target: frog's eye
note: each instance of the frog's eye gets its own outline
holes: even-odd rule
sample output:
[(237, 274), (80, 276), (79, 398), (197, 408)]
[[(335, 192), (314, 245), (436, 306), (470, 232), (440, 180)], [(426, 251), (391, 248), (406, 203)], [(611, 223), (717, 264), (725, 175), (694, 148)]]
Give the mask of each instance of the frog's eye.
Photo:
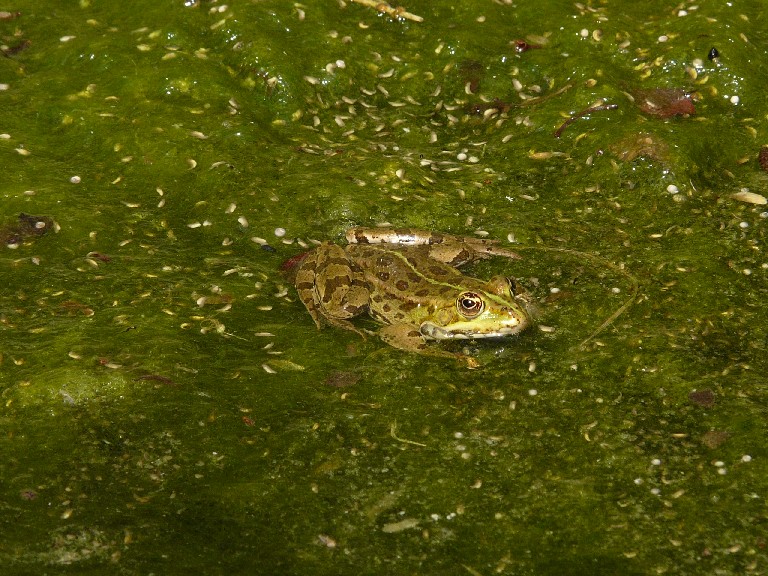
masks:
[(460, 294), (456, 301), (457, 311), (468, 319), (474, 318), (482, 312), (484, 308), (484, 303), (481, 297), (477, 294), (473, 292), (465, 292)]

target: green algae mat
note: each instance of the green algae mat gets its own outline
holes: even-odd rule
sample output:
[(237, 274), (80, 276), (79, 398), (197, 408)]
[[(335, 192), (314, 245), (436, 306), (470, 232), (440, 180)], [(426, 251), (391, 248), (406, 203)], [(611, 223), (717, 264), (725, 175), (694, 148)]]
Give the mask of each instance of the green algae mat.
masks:
[[(405, 6), (337, 0), (298, 3), (273, 1), (62, 2), (20, 0), (0, 6), (0, 564), (3, 574), (530, 575), (743, 575), (768, 573), (768, 258), (764, 247), (768, 233), (768, 28), (762, 2), (545, 2), (409, 0)], [(468, 269), (474, 277), (513, 276), (528, 290), (538, 311), (535, 325), (512, 338), (431, 344), (475, 358), (478, 366), (396, 350), (376, 338), (373, 319), (354, 320), (366, 337), (332, 327), (318, 330), (291, 284), (290, 264), (322, 240), (342, 244), (346, 228), (397, 226), (498, 241), (522, 259), (491, 258)]]

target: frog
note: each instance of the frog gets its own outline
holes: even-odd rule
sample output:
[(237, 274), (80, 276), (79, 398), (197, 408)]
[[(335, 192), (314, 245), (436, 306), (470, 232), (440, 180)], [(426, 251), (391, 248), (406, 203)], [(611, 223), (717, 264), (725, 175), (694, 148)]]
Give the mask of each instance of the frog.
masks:
[(497, 338), (516, 335), (532, 324), (533, 306), (530, 297), (514, 278), (498, 275), (486, 281), (467, 276), (460, 270), (462, 266), (495, 256), (516, 259), (521, 257), (494, 240), (458, 236), (406, 228), (377, 228), (355, 227), (346, 231), (347, 246), (325, 241), (306, 254), (296, 270), (295, 285), (299, 297), (319, 329), (328, 325), (354, 332), (365, 338), (365, 334), (350, 321), (366, 313), (382, 325), (376, 333), (383, 342), (398, 349), (419, 354), (460, 359), (472, 367), (479, 366), (471, 356), (431, 345), (431, 341)]

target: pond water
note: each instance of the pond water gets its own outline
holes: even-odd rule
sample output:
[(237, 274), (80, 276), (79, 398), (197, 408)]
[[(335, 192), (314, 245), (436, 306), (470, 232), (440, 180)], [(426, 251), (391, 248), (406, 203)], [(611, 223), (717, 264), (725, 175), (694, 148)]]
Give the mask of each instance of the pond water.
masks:
[[(768, 569), (767, 331), (768, 133), (768, 29), (762, 3), (618, 3), (409, 0), (405, 8), (422, 19), (393, 18), (359, 2), (204, 1), (59, 3), (18, 0), (0, 11), (0, 275), (0, 389), (2, 397), (0, 560), (4, 574), (632, 574), (764, 574)], [(469, 269), (472, 276), (514, 275), (537, 300), (538, 324), (512, 339), (441, 346), (475, 355), (481, 367), (404, 352), (332, 327), (318, 332), (280, 266), (324, 239), (342, 244), (345, 228), (388, 224), (493, 239), (520, 252), (522, 260), (491, 259)], [(18, 214), (49, 218), (38, 228)], [(628, 301), (629, 307), (589, 338)]]

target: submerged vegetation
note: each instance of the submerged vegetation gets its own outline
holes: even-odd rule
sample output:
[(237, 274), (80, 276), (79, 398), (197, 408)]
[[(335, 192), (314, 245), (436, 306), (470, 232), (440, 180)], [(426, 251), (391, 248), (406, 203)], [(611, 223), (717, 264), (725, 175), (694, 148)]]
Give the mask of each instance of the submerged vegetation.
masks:
[[(0, 391), (2, 404), (0, 564), (6, 573), (483, 574), (762, 574), (768, 569), (765, 532), (768, 482), (766, 379), (768, 182), (766, 60), (768, 41), (759, 4), (548, 3), (409, 1), (405, 7), (364, 1), (278, 2), (79, 3), (65, 8), (20, 0), (0, 11), (0, 207)], [(479, 358), (482, 369), (470, 370), (454, 361), (411, 354), (333, 327), (318, 331), (280, 265), (354, 226), (400, 226), (495, 240), (524, 256), (518, 261), (491, 259), (472, 266), (473, 277), (515, 276), (536, 301), (537, 325), (513, 338), (448, 344), (446, 350)], [(362, 332), (374, 326), (363, 318), (354, 324)]]

